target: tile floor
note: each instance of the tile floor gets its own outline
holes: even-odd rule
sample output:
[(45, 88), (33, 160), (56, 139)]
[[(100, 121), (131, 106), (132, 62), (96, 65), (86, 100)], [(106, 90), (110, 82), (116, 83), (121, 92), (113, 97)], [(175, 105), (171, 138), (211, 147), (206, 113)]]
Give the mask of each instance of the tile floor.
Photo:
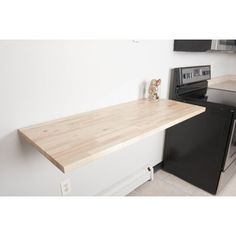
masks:
[[(209, 193), (208, 193), (203, 190), (198, 188), (179, 178), (162, 170), (158, 170), (155, 174), (154, 176), (154, 180), (152, 181), (147, 182), (133, 191), (127, 196), (215, 196)], [(222, 196), (236, 196), (236, 175), (234, 175), (234, 176), (221, 192), (217, 195)]]

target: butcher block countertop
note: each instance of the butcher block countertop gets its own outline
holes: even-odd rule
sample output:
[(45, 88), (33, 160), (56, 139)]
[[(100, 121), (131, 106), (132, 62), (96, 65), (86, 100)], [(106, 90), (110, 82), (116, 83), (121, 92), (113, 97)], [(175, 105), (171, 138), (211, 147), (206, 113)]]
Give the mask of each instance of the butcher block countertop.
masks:
[(234, 75), (226, 75), (224, 76), (218, 77), (213, 79), (208, 82), (210, 88), (220, 89), (223, 90), (232, 91), (236, 92), (236, 76)]
[(138, 141), (146, 137), (168, 128), (197, 115), (205, 111), (204, 107), (197, 106), (170, 100), (161, 99), (159, 102), (143, 99), (96, 110), (79, 114), (65, 118), (60, 119), (19, 129), (18, 132), (23, 137), (64, 173), (80, 167), (109, 153), (113, 152)]

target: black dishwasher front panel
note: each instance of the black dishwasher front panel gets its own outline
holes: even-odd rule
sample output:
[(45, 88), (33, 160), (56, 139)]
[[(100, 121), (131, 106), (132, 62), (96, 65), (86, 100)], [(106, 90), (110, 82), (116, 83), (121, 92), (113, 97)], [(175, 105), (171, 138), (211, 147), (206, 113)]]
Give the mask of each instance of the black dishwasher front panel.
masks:
[(209, 106), (204, 113), (181, 123), (166, 130), (165, 145), (164, 149), (163, 166), (164, 170), (177, 176), (196, 186), (197, 186), (213, 194), (216, 193), (223, 162), (224, 160), (228, 135), (232, 114), (230, 111), (226, 112), (219, 108)]

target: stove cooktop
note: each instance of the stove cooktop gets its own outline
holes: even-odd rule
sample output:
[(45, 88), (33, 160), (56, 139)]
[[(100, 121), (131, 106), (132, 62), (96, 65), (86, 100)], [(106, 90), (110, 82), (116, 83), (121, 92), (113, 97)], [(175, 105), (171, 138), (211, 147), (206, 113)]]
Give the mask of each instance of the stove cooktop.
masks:
[(203, 104), (206, 103), (211, 103), (217, 105), (222, 105), (227, 106), (231, 108), (236, 109), (236, 92), (232, 91), (223, 90), (211, 88), (206, 88), (204, 89), (196, 90), (196, 91), (189, 93), (186, 94), (182, 96), (182, 99), (187, 100), (195, 101)]

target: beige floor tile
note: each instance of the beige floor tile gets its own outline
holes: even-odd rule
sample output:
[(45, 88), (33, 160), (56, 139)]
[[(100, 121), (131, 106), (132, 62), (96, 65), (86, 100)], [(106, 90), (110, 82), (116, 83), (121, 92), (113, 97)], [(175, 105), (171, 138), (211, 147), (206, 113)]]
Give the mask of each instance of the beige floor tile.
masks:
[(133, 191), (127, 195), (125, 195), (129, 197), (130, 196), (138, 196), (138, 192), (137, 194), (136, 190)]
[(161, 169), (159, 170), (154, 174), (155, 178), (154, 180), (158, 178), (162, 179), (166, 179), (167, 177), (171, 175), (172, 174), (167, 173), (169, 172), (164, 171)]
[(158, 170), (155, 174), (154, 176), (154, 180), (152, 181), (147, 182), (129, 194), (128, 196), (212, 196), (212, 195), (188, 183), (177, 177), (162, 170)]
[(222, 190), (218, 195), (221, 196), (236, 196), (236, 173), (232, 178)]
[(170, 183), (176, 187), (182, 190), (183, 191), (187, 192), (189, 195), (194, 196), (213, 196), (213, 195), (191, 184), (171, 174), (169, 174), (169, 176), (164, 180)]
[(169, 183), (164, 180), (160, 179), (154, 181), (145, 183), (130, 194), (127, 196), (188, 196), (188, 194), (180, 189), (176, 188), (176, 187)]
[[(128, 195), (129, 196), (215, 196), (185, 181), (177, 177), (162, 170), (158, 170), (154, 175), (154, 180), (146, 183), (139, 187)], [(236, 196), (236, 173), (233, 178), (230, 181), (224, 188), (217, 196)]]

